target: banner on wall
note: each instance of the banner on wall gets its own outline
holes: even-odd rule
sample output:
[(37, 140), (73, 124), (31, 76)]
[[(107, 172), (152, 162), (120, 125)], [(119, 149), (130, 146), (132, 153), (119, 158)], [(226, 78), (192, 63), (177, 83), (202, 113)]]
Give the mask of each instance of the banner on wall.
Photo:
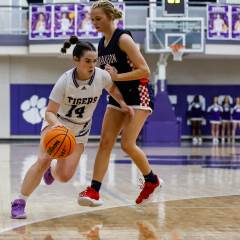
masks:
[(101, 38), (102, 35), (96, 31), (92, 24), (90, 14), (90, 10), (91, 6), (90, 5), (78, 4), (77, 7), (77, 36), (81, 38)]
[(73, 4), (69, 4), (67, 5), (55, 5), (54, 8), (54, 38), (67, 38), (70, 36), (75, 35), (75, 5)]
[(232, 18), (232, 39), (235, 40), (240, 40), (240, 6), (232, 6), (232, 16), (231, 14)]
[[(91, 5), (83, 4), (59, 4), (55, 5), (47, 5), (43, 6), (37, 5), (30, 5), (30, 14), (31, 24), (29, 24), (29, 39), (32, 40), (55, 39), (65, 39), (72, 35), (76, 35), (80, 38), (90, 39), (95, 38), (101, 38), (102, 35), (96, 31), (92, 24), (90, 16), (90, 11)], [(114, 6), (123, 12), (123, 18), (115, 21), (118, 28), (125, 28), (125, 3), (115, 3)]]
[(39, 6), (34, 6), (31, 6), (30, 11), (29, 32), (29, 39), (34, 40), (38, 40), (51, 39), (52, 37), (52, 15), (53, 9), (51, 5)]
[(207, 17), (208, 23), (208, 39), (218, 39), (225, 40), (230, 39), (230, 29), (231, 24), (230, 13), (231, 7), (228, 5), (220, 5), (222, 6), (216, 5), (208, 5), (207, 8), (207, 13), (208, 19)]
[(207, 9), (208, 23), (207, 34), (207, 38), (211, 40), (240, 40), (240, 5), (208, 5)]

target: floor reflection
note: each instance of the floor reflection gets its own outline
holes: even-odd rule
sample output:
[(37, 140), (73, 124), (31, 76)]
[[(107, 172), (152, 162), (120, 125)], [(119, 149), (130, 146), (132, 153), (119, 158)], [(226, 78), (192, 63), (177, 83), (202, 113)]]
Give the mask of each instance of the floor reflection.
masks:
[[(161, 203), (152, 203), (139, 207), (134, 206), (120, 207), (96, 211), (90, 213), (78, 214), (31, 224), (21, 228), (17, 228), (13, 230), (0, 235), (0, 240), (13, 240), (48, 239), (61, 240), (72, 239), (111, 240), (125, 239), (138, 240), (186, 240), (213, 239), (224, 240), (228, 239), (235, 240), (240, 239), (240, 231), (239, 227), (240, 221), (240, 209), (239, 196), (228, 196), (224, 197), (202, 198), (196, 199), (172, 201)], [(163, 214), (158, 207), (165, 210)]]

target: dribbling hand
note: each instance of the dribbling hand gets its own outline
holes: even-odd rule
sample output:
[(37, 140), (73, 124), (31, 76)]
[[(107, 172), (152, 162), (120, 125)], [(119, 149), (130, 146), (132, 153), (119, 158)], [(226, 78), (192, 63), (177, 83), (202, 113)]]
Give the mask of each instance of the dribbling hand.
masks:
[(131, 118), (133, 117), (135, 113), (134, 114), (134, 109), (130, 106), (124, 104), (124, 105), (121, 106), (121, 110), (122, 108), (123, 112), (128, 113)]
[(105, 70), (109, 73), (112, 79), (113, 80), (117, 80), (118, 74), (117, 69), (115, 67), (111, 66), (108, 64), (105, 65)]
[(51, 128), (55, 128), (60, 127), (67, 128), (65, 125), (59, 122), (60, 123), (57, 123), (51, 126)]

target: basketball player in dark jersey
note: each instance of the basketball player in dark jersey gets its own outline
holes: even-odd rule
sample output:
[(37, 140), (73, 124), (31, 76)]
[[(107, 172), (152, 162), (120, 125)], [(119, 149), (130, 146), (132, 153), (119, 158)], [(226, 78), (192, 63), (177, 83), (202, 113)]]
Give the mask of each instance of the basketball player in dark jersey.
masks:
[(98, 48), (98, 61), (101, 68), (105, 68), (110, 74), (113, 79), (120, 90), (127, 104), (133, 107), (135, 112), (134, 117), (130, 119), (126, 114), (122, 112), (118, 104), (114, 99), (110, 97), (107, 110), (106, 110), (103, 123), (100, 143), (95, 162), (93, 176), (91, 186), (79, 194), (78, 201), (80, 205), (95, 206), (103, 204), (99, 194), (102, 181), (107, 170), (111, 152), (119, 132), (121, 131), (121, 147), (133, 160), (144, 176), (145, 182), (142, 190), (136, 200), (136, 204), (140, 204), (152, 194), (157, 187), (161, 186), (162, 181), (152, 171), (144, 152), (136, 145), (136, 140), (146, 120), (153, 110), (152, 93), (148, 84), (150, 72), (149, 68), (138, 47), (134, 41), (129, 31), (119, 29), (115, 27), (114, 20), (122, 18), (122, 12), (115, 8), (111, 2), (106, 0), (100, 0), (92, 4), (91, 15), (92, 22), (97, 31), (103, 33), (103, 38), (100, 40)]

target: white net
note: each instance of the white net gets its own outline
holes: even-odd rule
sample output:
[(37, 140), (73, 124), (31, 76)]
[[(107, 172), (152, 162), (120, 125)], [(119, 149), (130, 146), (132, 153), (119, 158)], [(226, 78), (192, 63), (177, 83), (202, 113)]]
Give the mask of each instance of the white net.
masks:
[(184, 52), (184, 48), (185, 50), (184, 46), (180, 45), (174, 45), (172, 46), (171, 47), (171, 51), (173, 56), (173, 60), (176, 61), (182, 61), (183, 54)]

